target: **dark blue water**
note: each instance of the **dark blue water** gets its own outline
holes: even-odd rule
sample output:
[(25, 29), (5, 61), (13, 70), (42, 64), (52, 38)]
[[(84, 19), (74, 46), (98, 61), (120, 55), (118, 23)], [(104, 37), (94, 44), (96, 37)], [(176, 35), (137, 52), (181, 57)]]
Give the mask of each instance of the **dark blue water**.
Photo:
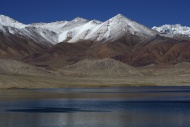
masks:
[(0, 127), (190, 127), (190, 87), (126, 87), (124, 88), (112, 88), (90, 89), (42, 89), (34, 90), (0, 90)]

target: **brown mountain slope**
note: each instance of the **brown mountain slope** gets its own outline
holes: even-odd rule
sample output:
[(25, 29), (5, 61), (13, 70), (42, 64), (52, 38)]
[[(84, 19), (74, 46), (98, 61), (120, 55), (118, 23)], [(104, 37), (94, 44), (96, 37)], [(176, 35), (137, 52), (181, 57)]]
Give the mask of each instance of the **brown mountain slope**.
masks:
[(46, 67), (60, 68), (64, 66), (72, 63), (77, 61), (80, 57), (76, 57), (83, 53), (91, 47), (93, 43), (89, 41), (80, 41), (82, 42), (75, 43), (71, 43), (63, 42), (56, 45), (49, 49), (44, 52), (32, 55), (23, 59), (23, 61), (34, 65)]
[(144, 66), (152, 64), (168, 65), (175, 64), (182, 62), (190, 62), (190, 41), (186, 40), (180, 40), (159, 36), (157, 36), (148, 40), (144, 40), (144, 41), (136, 36), (128, 36), (126, 35), (116, 41), (112, 42), (107, 42), (103, 43), (86, 41), (81, 40), (80, 42), (75, 43), (71, 43), (63, 42), (56, 45), (42, 53), (35, 54), (24, 59), (24, 61), (35, 65), (47, 67), (52, 67), (58, 69), (70, 64), (76, 63), (76, 62), (86, 58), (95, 58), (99, 59), (108, 58), (113, 58), (128, 64), (132, 66)]
[(156, 37), (155, 39), (139, 44), (134, 47), (130, 53), (126, 53), (122, 55), (117, 55), (119, 56), (114, 57), (115, 59), (123, 62), (133, 66), (143, 66), (151, 64), (176, 64), (180, 62), (190, 62), (190, 41), (184, 40), (178, 40), (169, 38), (161, 37)]
[(125, 35), (123, 36), (117, 40), (112, 42), (110, 42), (98, 43), (94, 45), (83, 54), (87, 57), (100, 58), (108, 58), (112, 57), (125, 53), (129, 52), (133, 47), (142, 41), (143, 41), (143, 39), (135, 35)]
[(98, 59), (108, 58), (123, 54), (130, 51), (132, 47), (144, 40), (134, 35), (125, 35), (116, 41), (112, 42), (103, 42), (105, 43), (86, 41), (82, 40), (76, 43), (71, 43), (63, 42), (56, 45), (44, 52), (27, 57), (24, 60), (25, 62), (40, 66), (58, 68), (60, 68), (66, 65), (74, 63), (82, 59), (87, 58), (100, 58)]
[(52, 45), (48, 43), (47, 44), (43, 44), (36, 42), (31, 39), (24, 37), (11, 34), (5, 34), (0, 32), (0, 58), (10, 58), (19, 59), (35, 53), (43, 52), (44, 51), (51, 47)]

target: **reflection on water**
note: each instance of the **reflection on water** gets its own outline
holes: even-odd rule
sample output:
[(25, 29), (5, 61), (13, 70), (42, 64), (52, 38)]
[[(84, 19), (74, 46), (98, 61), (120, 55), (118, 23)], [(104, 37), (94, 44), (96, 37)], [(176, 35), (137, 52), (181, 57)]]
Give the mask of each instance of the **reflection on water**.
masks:
[(16, 90), (0, 90), (0, 127), (190, 127), (190, 87), (127, 87), (125, 88), (117, 88), (85, 89), (77, 88), (79, 89), (60, 89)]

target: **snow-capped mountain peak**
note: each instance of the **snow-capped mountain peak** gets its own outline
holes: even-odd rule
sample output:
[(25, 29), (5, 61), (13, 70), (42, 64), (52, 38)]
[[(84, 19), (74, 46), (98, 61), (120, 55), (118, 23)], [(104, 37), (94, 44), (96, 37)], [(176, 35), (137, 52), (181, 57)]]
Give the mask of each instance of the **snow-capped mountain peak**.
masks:
[(78, 22), (76, 23), (83, 22), (88, 22), (88, 20), (80, 17), (77, 17), (72, 20), (70, 21), (73, 22)]
[(121, 14), (119, 14), (109, 20), (108, 21), (108, 22), (114, 24), (112, 25), (116, 25), (122, 27), (123, 27), (123, 31), (128, 32), (133, 34), (138, 33), (149, 36), (149, 35), (153, 35), (156, 33), (150, 29), (149, 28), (134, 21), (128, 18)]
[(127, 18), (123, 15), (121, 14), (119, 14), (113, 17), (114, 18), (109, 19), (110, 21), (115, 20), (125, 20), (123, 19), (127, 20), (125, 19), (131, 20)]
[(156, 32), (146, 27), (131, 20), (127, 18), (121, 14), (118, 14), (112, 18), (102, 23), (94, 28), (93, 29), (87, 36), (86, 38), (91, 40), (101, 42), (110, 41), (114, 41), (120, 38), (121, 37), (126, 34), (137, 35), (144, 38), (150, 37), (155, 35), (156, 33)]
[(14, 35), (21, 37), (24, 37), (26, 39), (30, 39), (38, 43), (43, 43), (54, 44), (58, 42), (57, 40), (57, 36), (58, 36), (55, 32), (47, 30), (48, 29), (44, 29), (36, 26), (40, 25), (38, 26), (43, 26), (43, 23), (41, 23), (34, 25), (26, 25), (15, 20), (7, 16), (1, 15), (0, 16), (0, 32), (3, 32), (6, 37)]
[(158, 27), (155, 26), (151, 29), (156, 30), (161, 33), (163, 34), (174, 35), (179, 34), (186, 35), (190, 37), (190, 27), (184, 26), (181, 25), (181, 24), (171, 25), (168, 24)]
[(18, 28), (24, 28), (26, 25), (15, 20), (9, 17), (4, 15), (0, 15), (0, 24), (4, 26), (8, 26)]

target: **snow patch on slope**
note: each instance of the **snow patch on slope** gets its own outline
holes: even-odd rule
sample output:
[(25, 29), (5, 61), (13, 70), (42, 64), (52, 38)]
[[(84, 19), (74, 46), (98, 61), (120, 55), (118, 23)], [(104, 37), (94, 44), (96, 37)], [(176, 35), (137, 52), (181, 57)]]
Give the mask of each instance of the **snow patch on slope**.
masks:
[(89, 33), (90, 32), (91, 32), (93, 28), (102, 23), (100, 21), (92, 20), (93, 21), (88, 21), (90, 22), (86, 23), (83, 25), (76, 27), (75, 27), (72, 29), (67, 30), (62, 32), (59, 36), (59, 37), (58, 41), (60, 42), (65, 41), (72, 42), (76, 42), (82, 39), (85, 39), (86, 37)]
[(58, 32), (59, 34), (60, 30), (61, 32), (64, 27), (68, 22), (69, 21), (57, 21), (59, 22), (45, 23), (38, 23), (30, 24), (29, 26), (35, 27), (38, 28), (46, 29), (51, 31)]
[(40, 28), (32, 27), (28, 26), (30, 27), (26, 27), (20, 30), (24, 33), (20, 34), (28, 37), (34, 40), (36, 41), (34, 42), (43, 43), (47, 42), (49, 43), (56, 44), (58, 42), (57, 38), (58, 36), (56, 32), (55, 34), (55, 32)]
[(0, 25), (0, 31), (4, 33), (4, 35), (8, 36), (15, 35), (23, 37), (34, 40), (34, 41), (38, 43), (42, 43), (46, 44), (44, 43), (56, 44), (58, 42), (57, 37), (58, 39), (58, 35), (54, 32), (44, 29), (39, 28), (31, 27), (20, 28), (20, 29), (8, 26), (4, 26)]

